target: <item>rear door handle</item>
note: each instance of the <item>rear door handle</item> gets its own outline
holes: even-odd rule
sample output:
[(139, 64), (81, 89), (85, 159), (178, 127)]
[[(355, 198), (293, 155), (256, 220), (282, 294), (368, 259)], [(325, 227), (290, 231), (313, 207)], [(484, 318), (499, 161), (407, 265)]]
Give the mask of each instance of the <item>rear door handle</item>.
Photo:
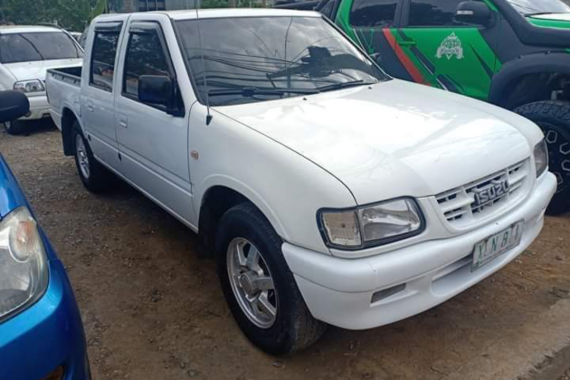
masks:
[(90, 101), (86, 101), (85, 104), (86, 108), (91, 112), (95, 111), (94, 110), (94, 106), (92, 102)]
[(416, 46), (417, 44), (418, 43), (414, 40), (403, 40), (405, 41), (400, 41), (397, 43), (401, 46)]
[(119, 125), (124, 128), (128, 128), (128, 119), (126, 115), (119, 115)]

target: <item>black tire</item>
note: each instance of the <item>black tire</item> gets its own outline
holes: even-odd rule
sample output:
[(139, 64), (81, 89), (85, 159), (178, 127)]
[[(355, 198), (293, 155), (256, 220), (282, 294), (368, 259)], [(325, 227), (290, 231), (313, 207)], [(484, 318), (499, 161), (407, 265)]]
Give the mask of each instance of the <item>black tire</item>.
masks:
[(23, 134), (26, 128), (26, 123), (18, 120), (13, 120), (15, 121), (9, 121), (4, 123), (5, 128), (8, 134), (13, 135), (18, 135)]
[[(241, 330), (250, 341), (263, 350), (274, 355), (280, 355), (289, 354), (305, 348), (316, 342), (326, 330), (326, 324), (313, 318), (308, 309), (296, 284), (294, 277), (287, 264), (281, 251), (282, 241), (262, 213), (252, 204), (248, 202), (237, 205), (226, 212), (221, 219), (217, 233), (216, 246), (216, 262), (223, 292), (230, 309)], [(272, 278), (275, 291), (273, 295), (276, 306), (276, 316), (272, 326), (263, 328), (258, 327), (243, 310), (232, 288), (228, 271), (228, 247), (235, 238), (244, 238), (251, 242), (258, 250), (263, 260), (259, 262), (269, 271)]]
[[(113, 174), (95, 159), (89, 144), (87, 140), (84, 136), (79, 125), (76, 121), (72, 127), (72, 139), (74, 152), (74, 156), (78, 174), (83, 184), (90, 192), (99, 193), (108, 189), (113, 183), (115, 179)], [(82, 169), (82, 164), (79, 162), (83, 160), (84, 164), (86, 162), (87, 170)], [(80, 149), (80, 142), (82, 142), (84, 149)]]
[(559, 215), (570, 211), (570, 103), (561, 101), (539, 101), (518, 107), (513, 111), (535, 122), (543, 131), (548, 146), (549, 156), (549, 170), (556, 175), (558, 182), (557, 191), (547, 209), (547, 214), (552, 215)]

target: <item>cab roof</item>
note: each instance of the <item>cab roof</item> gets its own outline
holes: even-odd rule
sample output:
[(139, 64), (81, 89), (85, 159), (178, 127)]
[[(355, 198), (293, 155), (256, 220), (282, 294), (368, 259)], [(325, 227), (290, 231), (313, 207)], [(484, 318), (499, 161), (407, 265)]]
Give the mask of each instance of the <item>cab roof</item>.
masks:
[[(312, 11), (302, 11), (283, 9), (247, 8), (228, 8), (224, 9), (203, 9), (198, 11), (199, 19), (214, 18), (229, 18), (252, 17), (295, 17), (323, 17), (320, 13)], [(190, 10), (164, 11), (156, 11), (140, 13), (122, 14), (109, 14), (98, 16), (97, 20), (124, 20), (133, 16), (137, 19), (144, 18), (144, 15), (154, 14), (165, 15), (173, 20), (185, 20), (196, 19), (196, 10), (192, 9)]]
[[(262, 8), (244, 9), (233, 9), (227, 8), (225, 9), (209, 9), (199, 10), (199, 18), (228, 18), (251, 17), (277, 17), (282, 16), (291, 17), (295, 16), (308, 17), (322, 17), (322, 15), (316, 12), (310, 11), (302, 11), (282, 9), (266, 9)], [(196, 19), (196, 10), (185, 10), (183, 11), (177, 11), (165, 12), (172, 20)]]

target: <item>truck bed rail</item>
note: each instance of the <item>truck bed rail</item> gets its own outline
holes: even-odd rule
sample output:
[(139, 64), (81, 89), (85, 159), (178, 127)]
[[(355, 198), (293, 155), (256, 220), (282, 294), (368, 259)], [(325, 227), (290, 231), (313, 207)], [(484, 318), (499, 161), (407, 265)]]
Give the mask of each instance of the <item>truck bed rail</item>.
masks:
[(73, 67), (57, 69), (52, 69), (48, 70), (48, 74), (53, 75), (57, 79), (62, 81), (73, 85), (80, 86), (81, 78), (82, 66), (76, 66), (78, 67)]

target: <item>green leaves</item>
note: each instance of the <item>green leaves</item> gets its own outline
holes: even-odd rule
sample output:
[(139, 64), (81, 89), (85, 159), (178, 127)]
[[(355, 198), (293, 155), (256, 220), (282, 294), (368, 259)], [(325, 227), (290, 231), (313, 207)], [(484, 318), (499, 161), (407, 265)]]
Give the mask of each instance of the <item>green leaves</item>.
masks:
[(114, 3), (121, 3), (121, 0), (0, 0), (0, 17), (3, 22), (11, 22), (17, 24), (29, 24), (48, 23), (57, 24), (69, 30), (82, 32), (93, 18), (102, 13), (108, 8), (108, 2)]

